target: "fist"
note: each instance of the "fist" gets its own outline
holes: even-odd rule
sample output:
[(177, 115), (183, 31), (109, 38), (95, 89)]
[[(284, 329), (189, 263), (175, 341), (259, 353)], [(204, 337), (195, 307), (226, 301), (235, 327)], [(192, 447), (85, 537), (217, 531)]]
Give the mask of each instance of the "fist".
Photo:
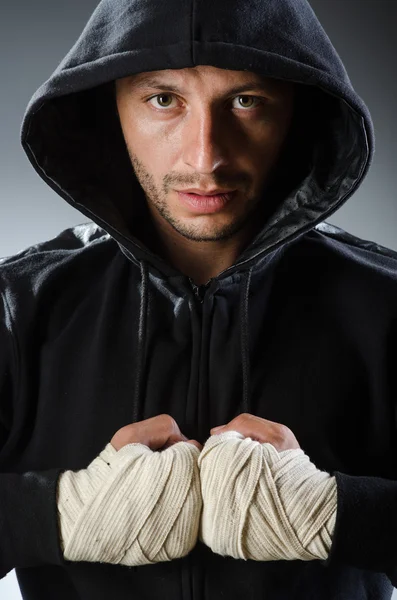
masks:
[(125, 425), (114, 434), (110, 442), (113, 447), (118, 451), (126, 445), (133, 443), (140, 443), (146, 445), (153, 451), (160, 450), (164, 450), (181, 441), (193, 444), (201, 451), (202, 446), (197, 440), (189, 440), (180, 430), (174, 418), (167, 414), (162, 414), (145, 420)]
[[(256, 496), (267, 498), (271, 490), (266, 490), (267, 482), (263, 476), (264, 458), (262, 444), (266, 444), (268, 449), (266, 453), (276, 465), (281, 451), (286, 450), (298, 453), (302, 452), (294, 435), (288, 427), (244, 412), (223, 427), (211, 429), (211, 436), (206, 442), (198, 460), (203, 501), (203, 509), (200, 522), (199, 539), (217, 554), (238, 558), (260, 560), (274, 560), (278, 558), (267, 546), (269, 529), (259, 532), (258, 525), (267, 519), (274, 524), (278, 517), (277, 511), (272, 512), (273, 505), (265, 506), (263, 514), (257, 516), (251, 524), (251, 508), (255, 510)], [(250, 547), (250, 531), (256, 531), (264, 547), (258, 552), (257, 543)]]
[(245, 437), (261, 443), (269, 443), (273, 445), (278, 452), (289, 449), (299, 449), (300, 446), (293, 432), (285, 425), (267, 420), (257, 416), (247, 413), (242, 413), (225, 425), (213, 428), (210, 431), (211, 435), (215, 435), (229, 431), (236, 431), (240, 433)]

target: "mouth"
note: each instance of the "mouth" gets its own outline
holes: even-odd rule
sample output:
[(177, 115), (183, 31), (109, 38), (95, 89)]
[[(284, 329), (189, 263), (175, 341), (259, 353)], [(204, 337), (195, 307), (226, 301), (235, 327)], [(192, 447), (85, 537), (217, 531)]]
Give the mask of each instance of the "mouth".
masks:
[(178, 191), (177, 190), (180, 202), (192, 212), (199, 214), (207, 214), (219, 212), (228, 204), (232, 201), (237, 193), (237, 190), (236, 190), (225, 193), (208, 194)]
[(205, 190), (193, 188), (192, 189), (178, 190), (177, 191), (182, 193), (189, 194), (194, 194), (198, 195), (207, 196), (224, 195), (232, 192), (236, 190), (222, 189), (218, 189), (220, 188), (209, 190)]

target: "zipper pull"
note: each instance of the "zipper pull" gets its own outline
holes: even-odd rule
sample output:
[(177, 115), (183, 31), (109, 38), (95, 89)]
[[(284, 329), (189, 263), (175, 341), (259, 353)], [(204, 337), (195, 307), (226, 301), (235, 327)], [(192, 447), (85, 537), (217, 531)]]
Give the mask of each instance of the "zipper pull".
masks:
[(204, 296), (207, 289), (210, 285), (212, 281), (212, 277), (207, 283), (203, 284), (199, 285), (199, 286), (195, 284), (193, 280), (189, 277), (189, 281), (192, 287), (193, 291), (195, 295), (199, 300), (202, 305), (204, 301)]

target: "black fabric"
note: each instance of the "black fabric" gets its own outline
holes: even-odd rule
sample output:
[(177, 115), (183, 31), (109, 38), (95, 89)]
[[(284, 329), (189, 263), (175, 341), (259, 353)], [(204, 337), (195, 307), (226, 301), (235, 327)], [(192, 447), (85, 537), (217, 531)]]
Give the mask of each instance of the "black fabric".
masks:
[[(3, 574), (14, 568), (48, 565), (52, 562), (61, 565), (65, 564), (57, 542), (58, 534), (56, 507), (56, 483), (60, 471), (53, 469), (48, 471), (26, 472), (22, 474), (10, 473), (0, 473), (0, 526), (3, 536), (0, 548), (0, 562)], [(29, 533), (35, 531), (35, 536)]]
[[(393, 584), (397, 585), (397, 571), (395, 558), (388, 545), (384, 547), (384, 531), (389, 530), (390, 539), (396, 539), (397, 529), (395, 521), (390, 519), (390, 513), (395, 507), (397, 500), (397, 482), (386, 481), (382, 478), (361, 476), (356, 477), (336, 472), (335, 475), (337, 480), (339, 509), (338, 522), (338, 560), (349, 562), (354, 555), (355, 565), (363, 569), (383, 570), (387, 571)], [(366, 524), (366, 534), (364, 537), (360, 530), (362, 523), (351, 519), (351, 514), (358, 510), (370, 514), (374, 506), (378, 508), (378, 516), (376, 520), (369, 519)]]
[[(396, 416), (397, 254), (375, 243), (359, 239), (325, 221), (358, 189), (370, 166), (374, 149), (373, 125), (367, 108), (354, 90), (338, 56), (308, 3), (302, 0), (103, 0), (68, 55), (29, 103), (22, 125), (21, 142), (37, 174), (60, 196), (94, 222), (78, 225), (0, 262), (0, 577), (14, 567), (25, 599), (156, 599), (160, 597), (189, 600), (250, 599), (388, 599), (397, 580), (396, 512), (397, 453)], [(205, 443), (211, 427), (227, 422), (244, 411), (287, 425), (316, 466), (335, 475), (338, 488), (338, 514), (330, 555), (326, 561), (243, 561), (217, 555), (199, 541), (187, 558), (136, 568), (64, 561), (60, 548), (56, 501), (56, 481), (62, 470), (86, 468), (121, 426), (165, 412), (173, 416), (185, 435)], [(146, 200), (131, 167), (116, 112), (113, 83), (116, 78), (143, 71), (205, 65), (251, 71), (296, 83), (297, 98), (291, 130), (264, 197), (260, 232), (234, 263), (198, 291), (190, 279), (144, 245), (139, 234), (147, 218)]]

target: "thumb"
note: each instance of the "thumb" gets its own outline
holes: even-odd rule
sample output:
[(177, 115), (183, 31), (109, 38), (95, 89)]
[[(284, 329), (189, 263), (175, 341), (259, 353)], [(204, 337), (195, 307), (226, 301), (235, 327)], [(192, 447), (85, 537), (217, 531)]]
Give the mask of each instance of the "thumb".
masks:
[(164, 450), (170, 447), (179, 442), (184, 441), (188, 441), (188, 439), (185, 435), (180, 432), (181, 433), (175, 434), (174, 433), (162, 447), (161, 449)]
[(194, 440), (186, 440), (188, 444), (189, 443), (190, 443), (197, 447), (200, 451), (201, 451), (203, 447), (198, 441)]

